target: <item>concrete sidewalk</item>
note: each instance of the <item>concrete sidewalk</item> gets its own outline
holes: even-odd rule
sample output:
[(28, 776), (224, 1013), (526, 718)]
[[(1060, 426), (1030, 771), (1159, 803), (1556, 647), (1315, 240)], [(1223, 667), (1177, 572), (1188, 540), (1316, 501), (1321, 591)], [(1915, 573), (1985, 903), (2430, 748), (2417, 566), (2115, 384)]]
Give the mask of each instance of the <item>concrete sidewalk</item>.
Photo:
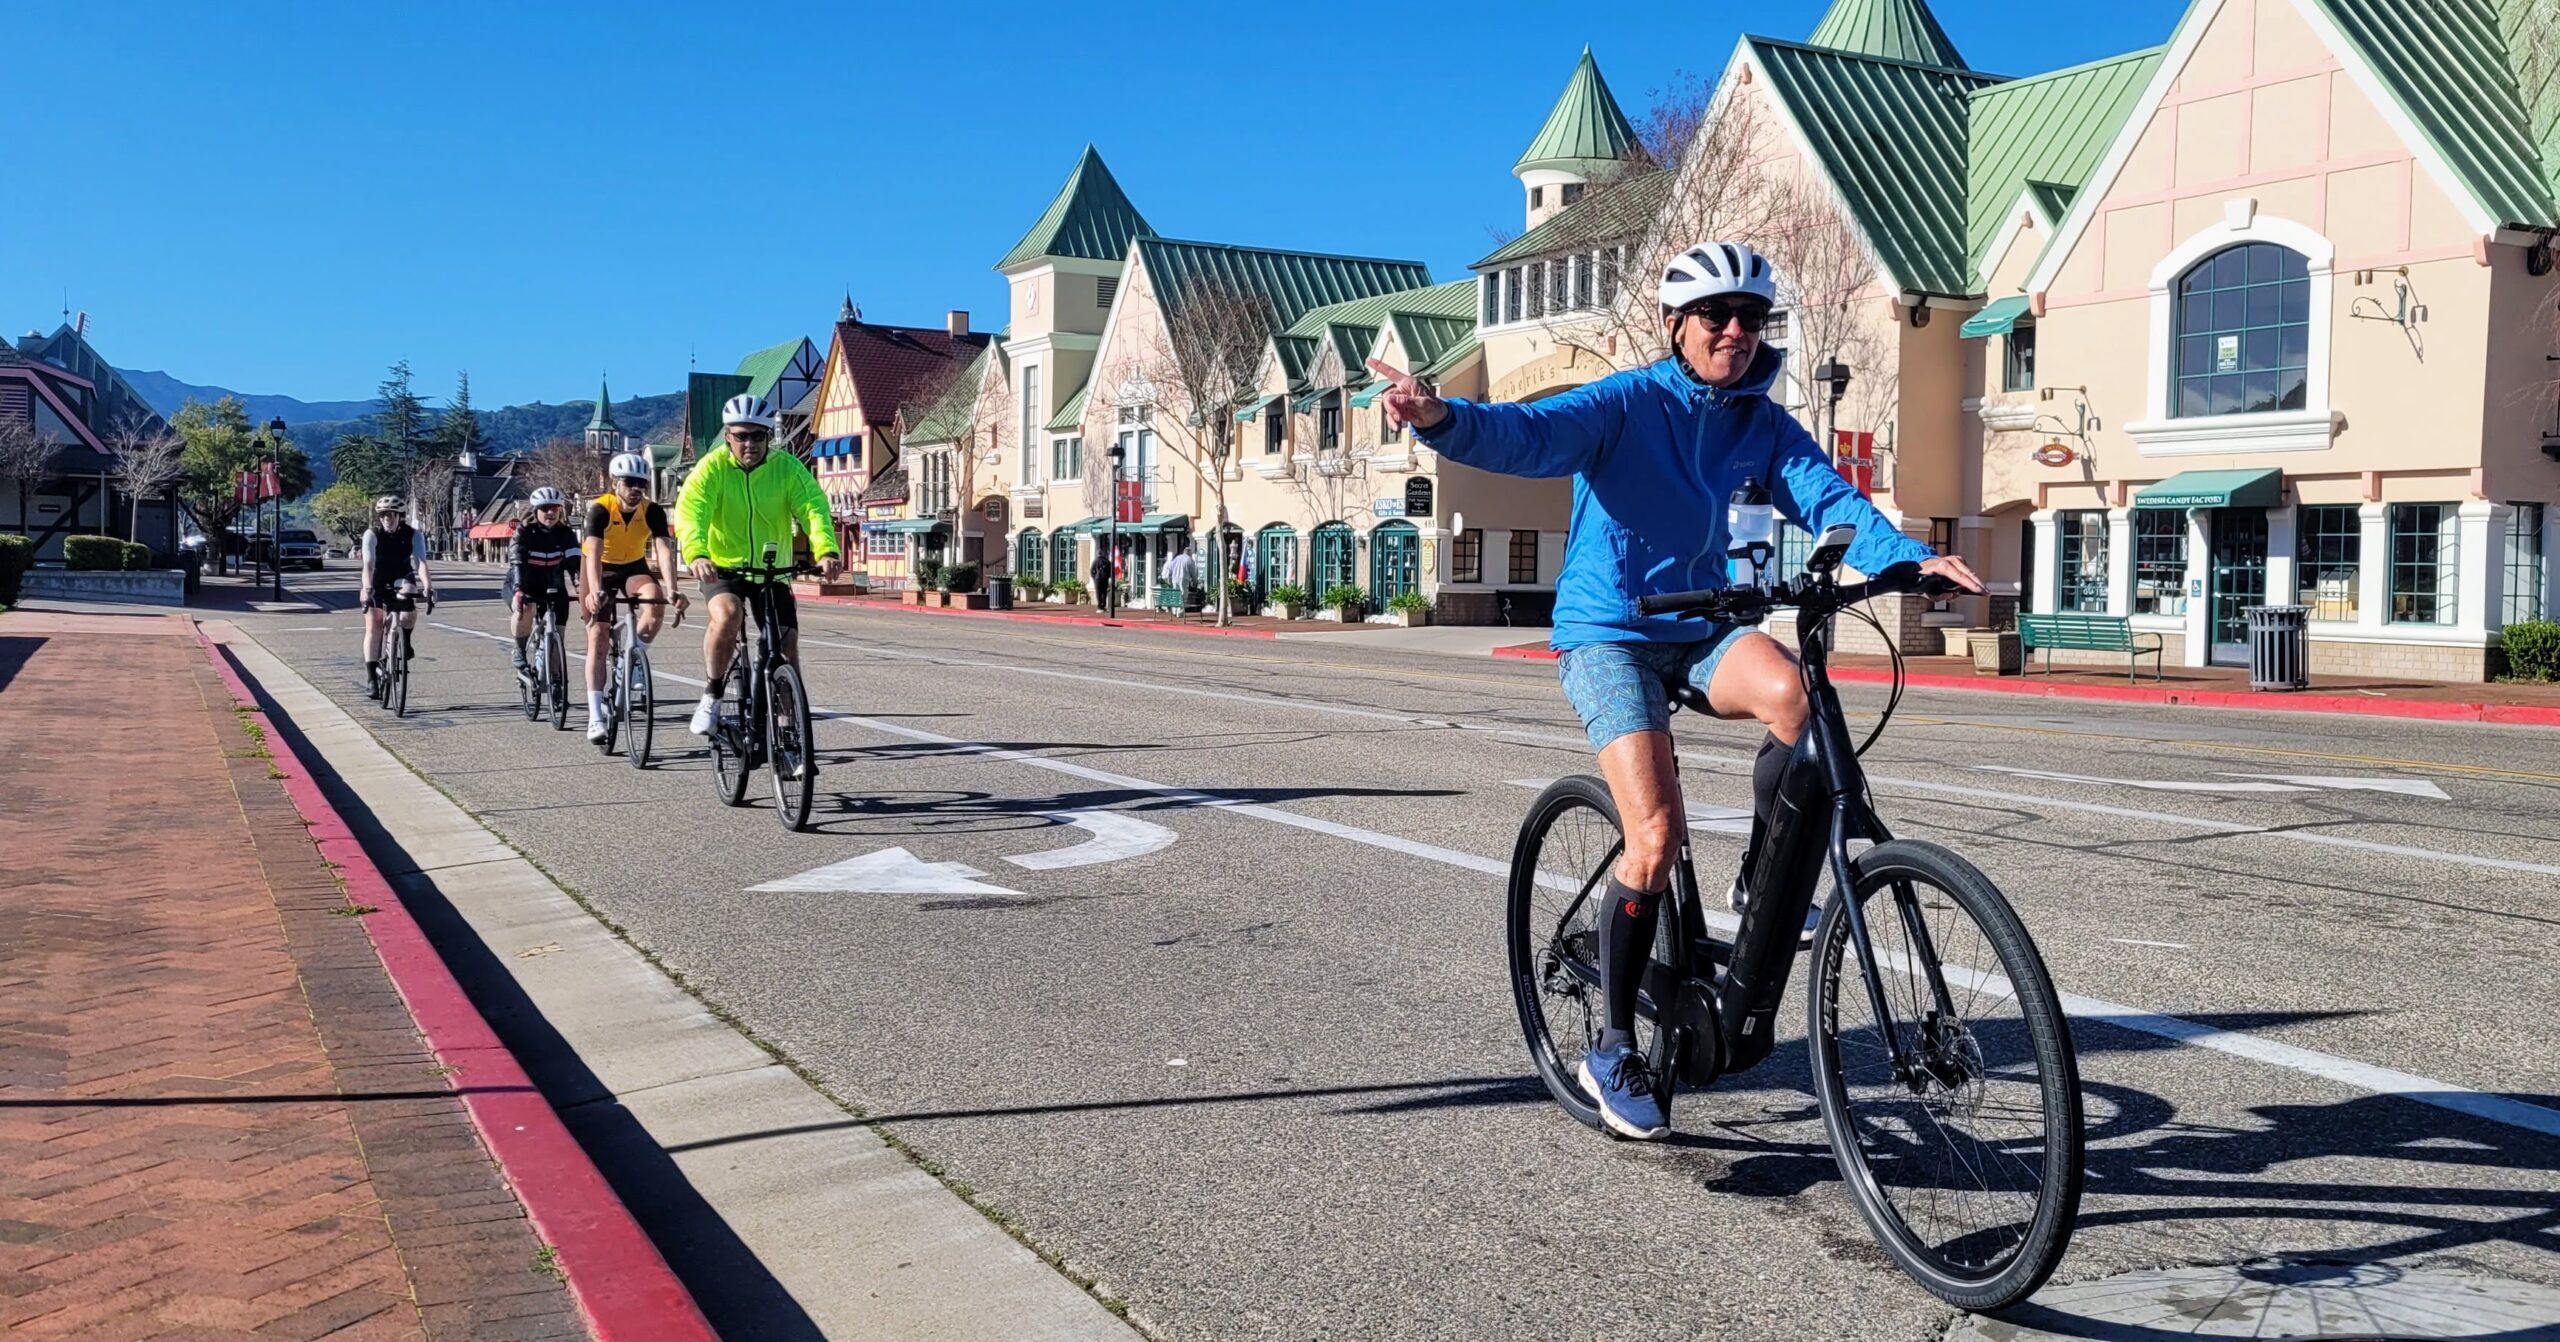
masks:
[(190, 622), (176, 616), (0, 614), (0, 790), (12, 798), (0, 817), (0, 1151), (0, 1333), (26, 1337), (575, 1338), (591, 1335), (559, 1270), (394, 987), (338, 874), (315, 846), (254, 715), (241, 712)]

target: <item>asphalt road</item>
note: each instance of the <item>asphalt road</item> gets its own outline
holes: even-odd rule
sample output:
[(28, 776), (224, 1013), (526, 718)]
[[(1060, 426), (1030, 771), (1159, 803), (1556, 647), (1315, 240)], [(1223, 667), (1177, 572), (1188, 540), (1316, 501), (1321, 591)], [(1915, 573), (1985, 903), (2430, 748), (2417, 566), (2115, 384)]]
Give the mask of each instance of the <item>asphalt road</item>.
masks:
[[(242, 626), (374, 728), (390, 747), (764, 1039), (858, 1104), (1151, 1326), (1180, 1338), (1936, 1338), (1952, 1315), (1886, 1262), (1840, 1189), (1808, 1089), (1799, 989), (1769, 1062), (1679, 1101), (1669, 1143), (1615, 1144), (1564, 1118), (1529, 1075), (1503, 966), (1500, 870), (1535, 784), (1591, 765), (1548, 665), (802, 606), (824, 769), (813, 833), (785, 834), (764, 793), (724, 810), (681, 719), (700, 671), (695, 623), (660, 641), (662, 765), (644, 775), (516, 712), (492, 570), (463, 569), (421, 630), (410, 718), (394, 722), (363, 703), (347, 575), (292, 580), (333, 611), (245, 617)], [(2560, 994), (2560, 752), (2537, 730), (1913, 693), (1868, 761), (1881, 810), (1899, 832), (1956, 847), (2017, 905), (2073, 1005), (2091, 1136), (2089, 1188), (2062, 1282), (2145, 1268), (2283, 1257), (2430, 1264), (2560, 1285), (2560, 1057), (2550, 1017)], [(954, 894), (753, 889), (890, 847), (983, 874)], [(1688, 721), (1681, 736), (1692, 805), (1745, 808), (1755, 728)], [(1719, 889), (1741, 839), (1699, 832), (1702, 879)], [(1853, 686), (1852, 712), (1871, 715), (1881, 692)], [(1037, 865), (1082, 843), (1087, 865)]]

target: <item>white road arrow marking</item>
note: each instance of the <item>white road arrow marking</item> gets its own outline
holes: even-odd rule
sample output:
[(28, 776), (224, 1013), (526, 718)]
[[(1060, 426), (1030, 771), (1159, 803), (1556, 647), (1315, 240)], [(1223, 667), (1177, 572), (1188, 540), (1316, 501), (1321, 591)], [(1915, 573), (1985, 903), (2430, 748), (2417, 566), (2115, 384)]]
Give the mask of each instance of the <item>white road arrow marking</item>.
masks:
[(1050, 812), (1048, 817), (1088, 832), (1094, 837), (1069, 847), (1004, 858), (1007, 862), (1030, 870), (1051, 870), (1097, 864), (1143, 856), (1174, 844), (1178, 836), (1171, 829), (1115, 811)]
[(2450, 800), (2449, 796), (2433, 781), (2424, 779), (2305, 776), (2266, 774), (2223, 774), (2228, 777), (2272, 779), (2285, 783), (2327, 790), (2363, 790), (2438, 800)]
[(2290, 793), (2316, 790), (2305, 785), (2270, 782), (2220, 783), (2161, 780), (2108, 778), (2003, 766), (1972, 766), (1979, 770), (2048, 781), (2171, 792), (2230, 794), (2241, 793)]
[[(1747, 837), (1751, 828), (1752, 812), (1748, 809), (1694, 803), (1689, 807), (1687, 818), (1691, 827), (1714, 833), (1732, 834)], [(1525, 778), (1507, 780), (1511, 785), (1541, 792), (1557, 780), (1552, 779)]]
[(841, 892), (940, 895), (982, 894), (1011, 895), (1020, 893), (973, 879), (986, 873), (958, 863), (926, 863), (902, 847), (891, 847), (750, 888), (750, 892)]

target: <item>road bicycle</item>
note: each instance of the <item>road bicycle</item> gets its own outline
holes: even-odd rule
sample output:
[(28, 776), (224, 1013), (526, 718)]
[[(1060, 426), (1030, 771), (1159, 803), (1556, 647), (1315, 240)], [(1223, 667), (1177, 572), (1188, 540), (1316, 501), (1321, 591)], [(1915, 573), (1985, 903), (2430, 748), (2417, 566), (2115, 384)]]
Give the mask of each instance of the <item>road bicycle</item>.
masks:
[(671, 604), (664, 598), (643, 598), (619, 591), (608, 599), (614, 608), (605, 699), (607, 735), (601, 746), (607, 755), (621, 750), (637, 770), (648, 768), (654, 732), (654, 681), (649, 658), (649, 644), (637, 635), (638, 606)]
[(728, 671), (716, 688), (717, 712), (709, 739), (714, 759), (714, 784), (724, 804), (742, 806), (751, 776), (760, 767), (770, 768), (778, 816), (786, 828), (796, 832), (806, 827), (818, 772), (812, 742), (811, 712), (799, 670), (784, 659), (775, 584), (819, 570), (808, 563), (777, 564), (769, 547), (761, 565), (721, 570), (722, 576), (749, 580), (748, 619), (742, 621)]
[[(384, 596), (381, 604), (385, 618), (383, 664), (371, 690), (371, 697), (398, 717), (405, 717), (414, 655), (413, 631), (402, 626), (398, 616), (417, 609), (418, 588), (414, 581), (402, 578)], [(428, 598), (425, 609), (431, 614), (435, 603)]]
[[(2067, 1246), (2083, 1181), (2083, 1120), (2074, 1048), (2055, 990), (2031, 937), (1995, 884), (1962, 857), (1936, 844), (1893, 838), (1878, 815), (1858, 758), (1881, 734), (1902, 692), (1898, 652), (1891, 700), (1866, 741), (1856, 746), (1827, 667), (1835, 617), (1873, 596), (1954, 590), (1906, 563), (1855, 585), (1835, 580), (1855, 529), (1835, 526), (1819, 540), (1804, 575), (1765, 591), (1751, 586), (1644, 597), (1640, 610), (1747, 626), (1792, 607), (1810, 716), (1783, 777), (1774, 813), (1743, 859), (1744, 910), (1727, 937), (1709, 927), (1685, 829), (1655, 947), (1638, 996), (1637, 1042), (1667, 1111), (1675, 1083), (1699, 1088), (1767, 1059), (1807, 913), (1826, 873), (1831, 893), (1812, 941), (1807, 1031), (1814, 1090), (1826, 1137), (1855, 1207), (1895, 1262), (1931, 1293), (1963, 1310), (1992, 1311), (2024, 1299), (2045, 1281)], [(1599, 901), (1623, 845), (1618, 815), (1603, 782), (1587, 775), (1557, 781), (1534, 802), (1511, 859), (1507, 934), (1514, 998), (1536, 1069), (1555, 1101), (1585, 1125), (1603, 1126), (1597, 1103), (1580, 1085), (1579, 1068), (1604, 1022), (1597, 959)], [(1705, 713), (1704, 694), (1683, 686), (1674, 707)]]
[(563, 593), (544, 599), (527, 596), (537, 609), (528, 640), (526, 669), (518, 673), (521, 707), (529, 721), (540, 722), (547, 708), (556, 731), (567, 729), (569, 702), (566, 671), (567, 657), (559, 613), (570, 599)]

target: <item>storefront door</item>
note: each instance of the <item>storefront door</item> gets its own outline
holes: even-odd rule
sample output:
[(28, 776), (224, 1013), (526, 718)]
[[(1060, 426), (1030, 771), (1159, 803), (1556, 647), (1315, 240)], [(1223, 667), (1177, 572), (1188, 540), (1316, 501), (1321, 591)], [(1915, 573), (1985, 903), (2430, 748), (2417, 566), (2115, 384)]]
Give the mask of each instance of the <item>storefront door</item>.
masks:
[(1411, 524), (1399, 522), (1380, 523), (1371, 533), (1371, 599), (1376, 608), (1383, 609), (1394, 596), (1418, 590), (1418, 532)]
[(2249, 661), (2248, 627), (2245, 608), (2264, 604), (2266, 598), (2268, 530), (2265, 510), (2257, 508), (2218, 508), (2211, 511), (2210, 608), (2208, 614), (2209, 664), (2244, 667)]

